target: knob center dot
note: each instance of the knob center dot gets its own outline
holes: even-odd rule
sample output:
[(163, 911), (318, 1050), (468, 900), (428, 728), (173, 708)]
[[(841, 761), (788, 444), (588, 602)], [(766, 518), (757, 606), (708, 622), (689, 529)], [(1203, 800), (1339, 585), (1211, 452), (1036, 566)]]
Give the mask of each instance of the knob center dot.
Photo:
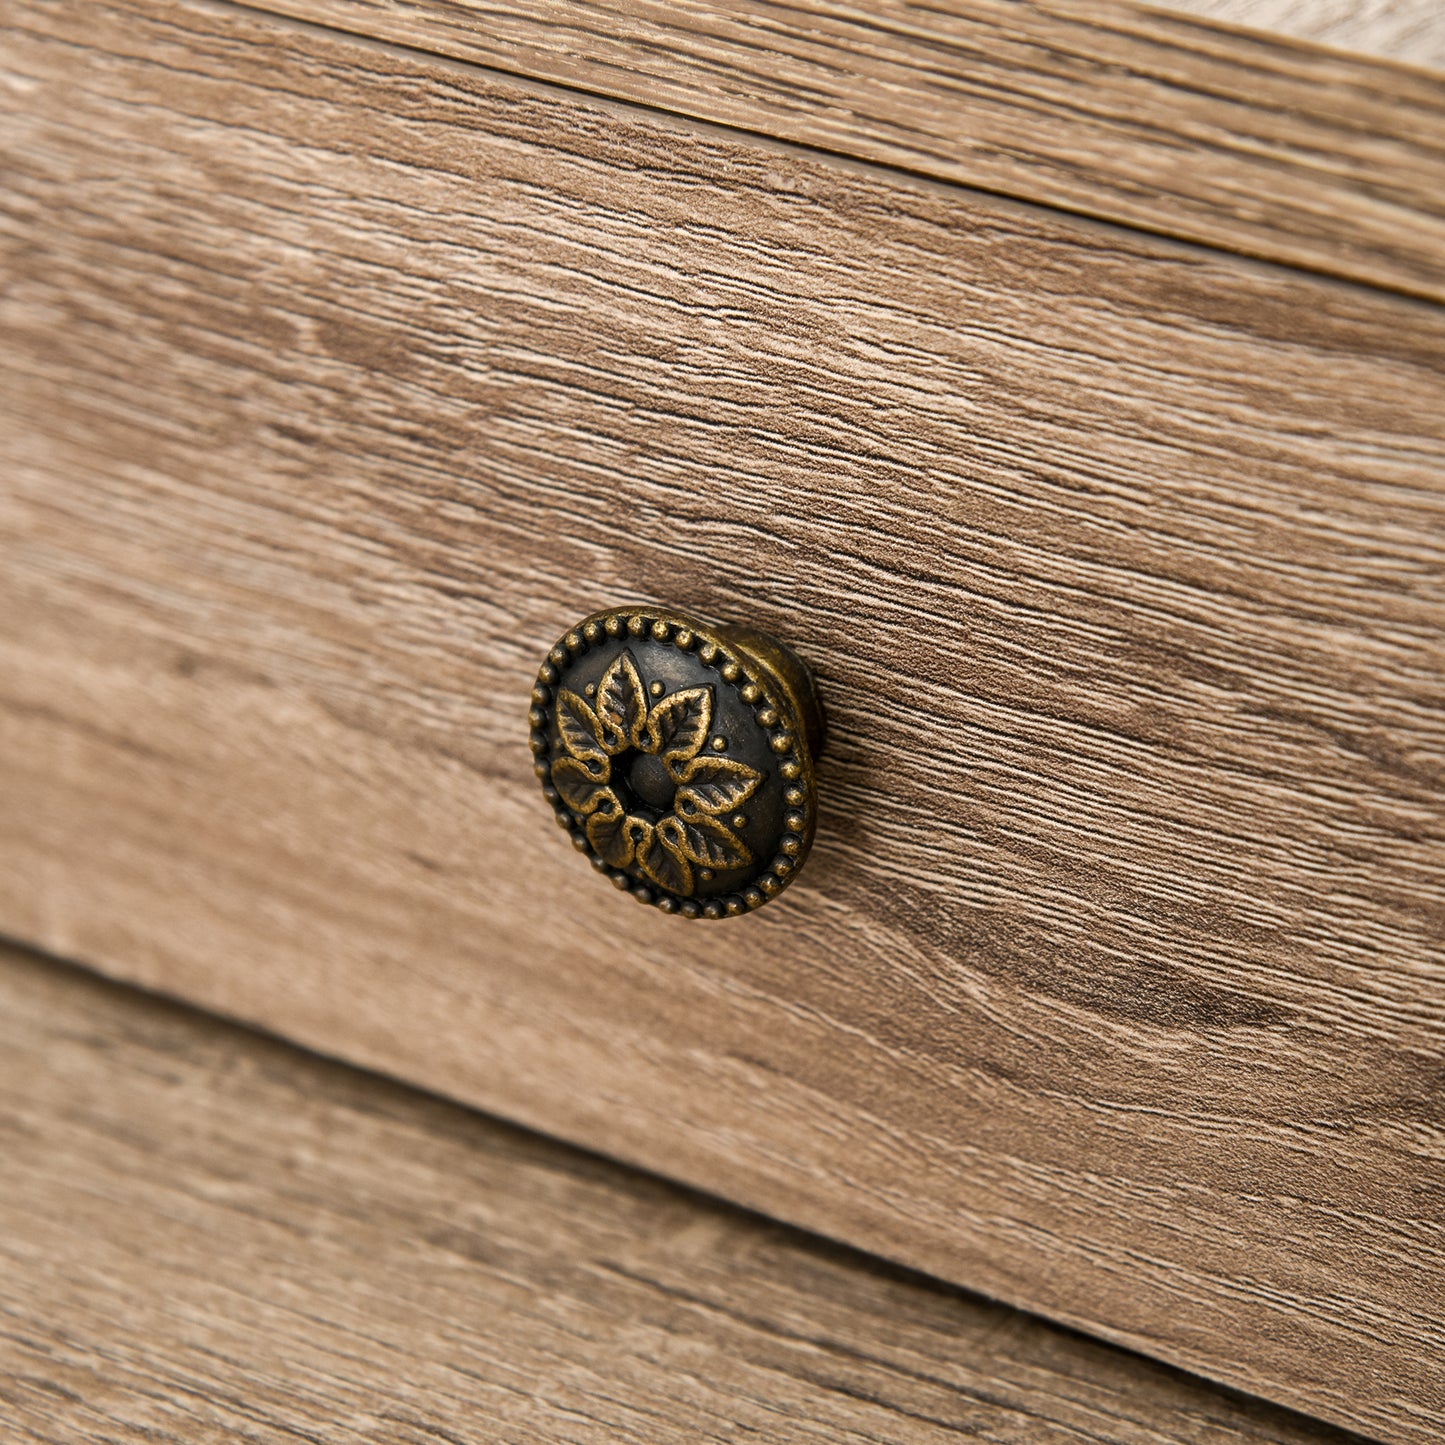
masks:
[(619, 795), (626, 811), (653, 821), (673, 811), (676, 788), (661, 757), (633, 751), (618, 758), (614, 764), (614, 774), (618, 779)]

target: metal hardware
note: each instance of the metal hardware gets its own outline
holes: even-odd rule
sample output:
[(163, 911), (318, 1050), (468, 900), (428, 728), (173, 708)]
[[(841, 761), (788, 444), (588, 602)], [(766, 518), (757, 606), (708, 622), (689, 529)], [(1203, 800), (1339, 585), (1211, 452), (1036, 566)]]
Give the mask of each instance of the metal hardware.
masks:
[(688, 918), (742, 915), (774, 897), (794, 879), (812, 847), (816, 817), (814, 763), (824, 741), (824, 719), (813, 681), (804, 663), (779, 641), (750, 629), (710, 624), (682, 614), (646, 609), (613, 609), (590, 616), (559, 640), (540, 669), (529, 716), (535, 769), (558, 822), (598, 870), (642, 902)]

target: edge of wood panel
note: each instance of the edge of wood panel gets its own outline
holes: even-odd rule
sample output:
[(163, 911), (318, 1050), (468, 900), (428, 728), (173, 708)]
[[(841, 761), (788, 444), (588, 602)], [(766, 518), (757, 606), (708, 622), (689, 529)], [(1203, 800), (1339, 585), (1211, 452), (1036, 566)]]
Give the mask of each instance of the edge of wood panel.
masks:
[(865, 0), (750, 0), (722, 9), (704, 0), (602, 0), (584, 9), (546, 0), (252, 0), (251, 9), (903, 170), (1254, 257), (1445, 302), (1445, 212), (1439, 184), (1445, 128), (1445, 75), (1118, 0), (1054, 0), (1018, 6), (1005, 0)]
[(1377, 0), (1363, 5), (1356, 0), (1154, 0), (1155, 7), (1171, 9), (1254, 31), (1275, 32), (1334, 48), (1367, 54), (1415, 66), (1445, 68), (1445, 11), (1436, 0)]

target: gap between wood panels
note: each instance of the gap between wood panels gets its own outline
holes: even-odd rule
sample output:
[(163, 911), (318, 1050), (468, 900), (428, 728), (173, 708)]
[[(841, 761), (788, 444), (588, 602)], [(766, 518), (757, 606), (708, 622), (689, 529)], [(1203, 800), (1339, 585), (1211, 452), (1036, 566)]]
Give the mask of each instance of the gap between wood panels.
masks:
[(700, 0), (631, 0), (588, 6), (584, 25), (575, 7), (548, 0), (497, 8), (469, 0), (406, 0), (382, 6), (359, 0), (236, 0), (237, 7), (526, 80), (852, 160), (1410, 295), (1445, 301), (1445, 216), (1438, 179), (1445, 164), (1445, 79), (1431, 72), (1112, 0), (1061, 0), (1022, 7), (999, 0), (928, 7), (878, 0), (861, 7), (814, 0), (715, 7)]

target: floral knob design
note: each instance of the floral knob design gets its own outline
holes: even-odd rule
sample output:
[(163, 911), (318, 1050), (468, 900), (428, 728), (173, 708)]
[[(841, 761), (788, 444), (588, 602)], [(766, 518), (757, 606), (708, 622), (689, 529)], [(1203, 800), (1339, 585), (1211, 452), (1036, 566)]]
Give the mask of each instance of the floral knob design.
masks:
[(597, 868), (640, 900), (682, 916), (716, 918), (746, 913), (780, 892), (800, 868), (812, 841), (815, 812), (813, 760), (822, 739), (822, 718), (811, 676), (793, 653), (769, 637), (742, 629), (711, 626), (680, 615), (614, 610), (587, 619), (560, 640), (541, 667), (530, 716), (536, 770), (559, 821)]

